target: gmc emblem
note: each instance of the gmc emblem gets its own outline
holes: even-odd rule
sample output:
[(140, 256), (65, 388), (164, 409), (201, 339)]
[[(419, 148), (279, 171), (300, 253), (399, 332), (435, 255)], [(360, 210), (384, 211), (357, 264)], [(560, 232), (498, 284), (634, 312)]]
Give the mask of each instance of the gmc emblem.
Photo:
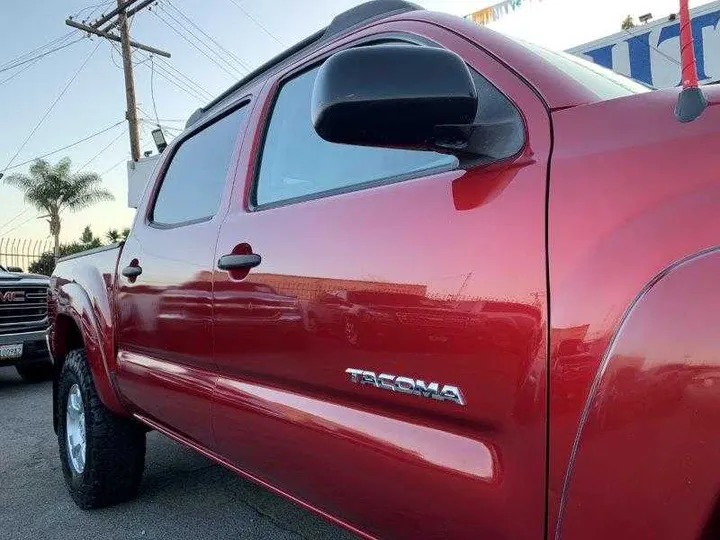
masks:
[(25, 302), (25, 291), (8, 291), (0, 294), (0, 302), (8, 303), (13, 302)]

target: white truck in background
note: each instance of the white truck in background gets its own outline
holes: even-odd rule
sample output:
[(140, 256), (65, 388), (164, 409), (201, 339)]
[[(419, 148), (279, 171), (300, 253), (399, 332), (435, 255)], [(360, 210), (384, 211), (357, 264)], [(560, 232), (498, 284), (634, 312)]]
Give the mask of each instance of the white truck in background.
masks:
[[(664, 88), (676, 86), (680, 83), (680, 73), (679, 18), (673, 14), (636, 27), (571, 49), (567, 51), (656, 88)], [(691, 9), (691, 16), (699, 80), (701, 84), (712, 84), (720, 81), (720, 0)]]

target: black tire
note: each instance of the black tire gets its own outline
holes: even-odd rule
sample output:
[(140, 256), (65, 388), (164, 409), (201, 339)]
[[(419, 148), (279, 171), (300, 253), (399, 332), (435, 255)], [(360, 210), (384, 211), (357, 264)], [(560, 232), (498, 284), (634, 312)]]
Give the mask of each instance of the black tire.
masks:
[(42, 361), (33, 363), (23, 364), (15, 366), (18, 374), (25, 382), (32, 383), (47, 381), (52, 378), (53, 370), (53, 364), (49, 361)]
[[(135, 496), (140, 484), (144, 468), (146, 442), (144, 429), (132, 419), (118, 416), (105, 407), (98, 397), (83, 348), (68, 353), (59, 378), (57, 395), (58, 433), (59, 450), (63, 473), (72, 498), (81, 509), (99, 508), (127, 501)], [(79, 474), (72, 464), (67, 449), (67, 401), (71, 389), (76, 383), (79, 387), (84, 411), (86, 450), (84, 466)]]

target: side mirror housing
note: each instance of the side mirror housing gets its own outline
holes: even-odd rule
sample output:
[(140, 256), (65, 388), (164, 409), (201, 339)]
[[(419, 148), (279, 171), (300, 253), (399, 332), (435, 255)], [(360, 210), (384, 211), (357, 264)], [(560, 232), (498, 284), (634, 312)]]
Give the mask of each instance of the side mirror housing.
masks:
[[(311, 109), (312, 121), (318, 135), (329, 142), (359, 145), (416, 149), (438, 149), (437, 139), (444, 126), (463, 126), (472, 124), (478, 108), (477, 92), (470, 71), (460, 56), (446, 49), (399, 44), (387, 44), (346, 49), (330, 57), (319, 70), (313, 90)], [(461, 147), (465, 130), (453, 129), (454, 147)], [(473, 130), (467, 130), (468, 138)]]
[(16, 273), (23, 273), (23, 269), (19, 267), (13, 266), (9, 266), (8, 269), (9, 272)]

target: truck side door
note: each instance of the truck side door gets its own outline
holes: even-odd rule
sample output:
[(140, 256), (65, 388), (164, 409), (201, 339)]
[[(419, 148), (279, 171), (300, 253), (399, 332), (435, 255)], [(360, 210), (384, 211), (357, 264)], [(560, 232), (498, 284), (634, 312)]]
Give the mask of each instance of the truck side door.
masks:
[(199, 126), (171, 147), (160, 172), (138, 212), (133, 228), (120, 256), (117, 301), (118, 325), (118, 384), (121, 392), (139, 413), (165, 425), (187, 437), (203, 444), (211, 445), (210, 413), (211, 397), (215, 379), (212, 332), (212, 271), (219, 224), (227, 206), (237, 155), (236, 148), (245, 127), (249, 104), (244, 104), (219, 118)]
[[(462, 37), (433, 25), (419, 22), (385, 22), (365, 31), (368, 39), (408, 39), (422, 46), (443, 46), (460, 54), (475, 72), (481, 104), (479, 114), (521, 115), (526, 128), (524, 149), (511, 159), (488, 166), (461, 167), (456, 157), (437, 153), (333, 144), (318, 138), (311, 124), (310, 99), (318, 66), (332, 51), (359, 43), (348, 39), (282, 71), (269, 82), (251, 121), (254, 152), (243, 153), (240, 168), (248, 171), (245, 188), (235, 195), (219, 236), (218, 255), (241, 253), (254, 256), (259, 266), (241, 271), (214, 270), (216, 360), (219, 372), (213, 416), (218, 453), (242, 470), (367, 533), (386, 538), (490, 538), (541, 539), (544, 533), (547, 395), (545, 213), (546, 178), (551, 143), (549, 115), (540, 98), (517, 75)], [(269, 285), (281, 296), (295, 299), (297, 313), (304, 321), (330, 293), (344, 290), (350, 299), (343, 321), (355, 335), (307, 331), (297, 339), (298, 324), (289, 318), (265, 321), (261, 328), (235, 320), (228, 306), (247, 299), (247, 282)], [(433, 397), (432, 389), (447, 391), (446, 398)]]

